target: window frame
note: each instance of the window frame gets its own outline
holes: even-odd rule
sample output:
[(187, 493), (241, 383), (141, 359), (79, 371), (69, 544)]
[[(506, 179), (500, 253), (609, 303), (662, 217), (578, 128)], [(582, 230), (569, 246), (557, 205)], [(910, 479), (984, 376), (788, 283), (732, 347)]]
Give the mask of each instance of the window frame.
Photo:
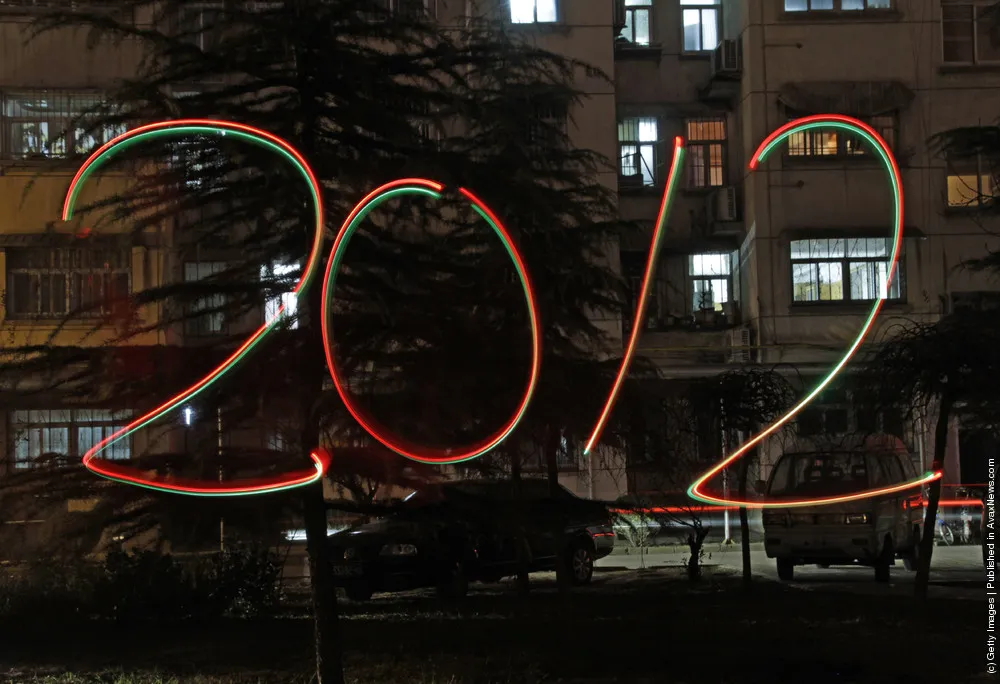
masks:
[[(722, 40), (722, 15), (723, 3), (719, 0), (680, 0), (680, 18), (679, 25), (681, 36), (681, 53), (687, 55), (710, 55)], [(699, 11), (699, 43), (701, 47), (694, 49), (688, 47), (684, 21), (684, 14), (688, 11)], [(716, 45), (704, 46), (704, 15), (706, 11), (714, 13)]]
[[(629, 46), (639, 48), (647, 48), (654, 45), (654, 17), (655, 17), (653, 0), (634, 0), (643, 4), (637, 4), (629, 5), (627, 0), (625, 0), (624, 7), (625, 11), (626, 23), (616, 37), (616, 41), (621, 40), (625, 41)], [(645, 13), (648, 38), (645, 43), (635, 41), (635, 15), (640, 12)], [(625, 31), (631, 28), (632, 38), (625, 36)]]
[[(88, 319), (98, 319), (113, 314), (116, 305), (132, 294), (132, 274), (131, 251), (126, 248), (102, 248), (97, 246), (90, 248), (41, 247), (6, 247), (5, 295), (3, 305), (6, 318), (13, 320), (64, 320), (70, 317)], [(74, 283), (76, 278), (92, 278), (96, 276), (107, 276), (107, 281), (101, 284), (101, 290), (117, 288), (116, 280), (123, 276), (126, 280), (125, 291), (120, 298), (113, 293), (100, 302), (100, 306), (82, 311), (83, 293), (82, 283), (77, 282), (74, 294)], [(29, 288), (32, 278), (37, 279), (35, 299), (37, 311), (32, 312), (19, 311), (16, 306), (19, 287), (17, 281), (18, 276), (29, 278)], [(17, 257), (29, 252), (46, 253), (49, 266), (17, 266)], [(83, 262), (95, 263), (101, 260), (95, 256), (104, 253), (106, 257), (113, 257), (117, 251), (121, 266), (109, 267), (116, 259), (108, 258), (103, 268), (83, 267)], [(52, 305), (56, 300), (56, 290), (50, 280), (62, 276), (63, 310), (57, 310)], [(43, 278), (49, 279), (49, 311), (42, 311)], [(71, 263), (77, 261), (82, 265), (57, 265), (61, 263)]]
[[(951, 178), (959, 178), (968, 177), (972, 174), (962, 172), (957, 167), (971, 166), (972, 157), (965, 158), (947, 159), (945, 173), (945, 209), (949, 212), (975, 212), (989, 210), (993, 208), (1000, 197), (1000, 182), (991, 168), (985, 166), (982, 153), (976, 153), (975, 158), (975, 177), (977, 182), (975, 203), (957, 204), (951, 204)], [(983, 179), (987, 177), (991, 179), (993, 187), (993, 194), (986, 194), (982, 185)]]
[[(187, 304), (183, 321), (184, 335), (188, 337), (204, 338), (229, 334), (227, 316), (225, 311), (211, 311), (198, 315), (198, 306), (204, 306), (207, 301), (209, 308), (224, 307), (226, 298), (224, 294), (219, 293), (212, 295), (207, 295)], [(190, 283), (214, 277), (228, 269), (228, 263), (220, 260), (211, 260), (196, 259), (184, 261), (182, 265), (183, 271), (183, 282)], [(188, 267), (193, 265), (199, 267), (208, 266), (210, 270), (208, 274), (193, 278), (188, 277)], [(216, 320), (220, 321), (216, 326), (212, 323)]]
[[(860, 144), (855, 151), (850, 151), (851, 143), (856, 138), (838, 129), (818, 129), (796, 133), (790, 136), (784, 147), (783, 158), (793, 163), (799, 162), (873, 159), (874, 155), (864, 144)], [(870, 126), (883, 137), (888, 147), (894, 154), (898, 154), (900, 131), (900, 118), (898, 110), (891, 113), (858, 118)], [(817, 148), (816, 141), (824, 136), (835, 136), (837, 149), (836, 154), (819, 154), (811, 153), (793, 154), (793, 141), (802, 140), (802, 150)], [(790, 122), (804, 115), (798, 112), (795, 116), (789, 114), (788, 118)], [(878, 120), (887, 120), (887, 123), (879, 124)]]
[[(700, 252), (687, 255), (686, 274), (688, 302), (692, 314), (704, 310), (722, 311), (725, 304), (733, 302), (733, 287), (734, 283), (733, 254), (729, 252)], [(721, 301), (717, 301), (713, 293), (712, 306), (704, 307), (697, 303), (695, 297), (704, 298), (705, 289), (701, 289), (701, 296), (695, 286), (696, 282), (709, 282), (709, 292), (713, 292), (712, 281), (726, 281), (726, 298)], [(717, 274), (713, 273), (694, 273), (695, 258), (707, 256), (715, 257), (719, 256), (723, 257), (723, 261), (726, 265), (726, 272)]]
[(805, 10), (788, 9), (788, 0), (783, 0), (782, 4), (783, 10), (786, 14), (794, 16), (811, 15), (825, 15), (834, 14), (850, 16), (873, 12), (877, 13), (884, 12), (891, 12), (896, 11), (896, 0), (889, 0), (889, 7), (871, 7), (867, 5), (871, 2), (879, 1), (877, 0), (859, 0), (865, 4), (865, 7), (843, 9), (843, 0), (830, 0), (834, 5), (829, 8), (816, 8), (812, 7), (813, 3), (817, 2), (822, 0), (804, 0), (808, 5)]
[[(705, 191), (712, 190), (726, 186), (728, 178), (727, 168), (728, 156), (728, 121), (725, 115), (689, 118), (685, 120), (685, 145), (687, 149), (686, 153), (685, 167), (686, 189), (693, 191)], [(692, 126), (710, 126), (721, 122), (722, 138), (715, 138), (711, 137), (703, 138), (692, 136)], [(721, 148), (720, 163), (721, 182), (717, 184), (712, 183), (713, 162), (712, 157), (712, 147), (717, 145)], [(700, 183), (694, 183), (694, 173), (695, 151), (698, 147), (703, 155), (702, 159), (705, 163), (701, 174)]]
[[(660, 119), (655, 116), (628, 116), (619, 118), (617, 122), (618, 130), (617, 141), (619, 157), (618, 172), (619, 179), (641, 177), (643, 182), (637, 187), (646, 188), (653, 188), (657, 187), (660, 175), (659, 170), (659, 162), (662, 140), (660, 130)], [(655, 128), (655, 140), (643, 141), (641, 132), (642, 122), (652, 122)], [(636, 173), (628, 174), (624, 173), (626, 154), (637, 155), (633, 158), (639, 161), (634, 166)], [(642, 173), (642, 169), (646, 161), (642, 154), (644, 149), (650, 150), (650, 156), (648, 168), (650, 175), (648, 182)], [(623, 133), (629, 130), (628, 122), (634, 122), (635, 139), (623, 137)], [(626, 153), (626, 147), (635, 147), (633, 151)]]
[[(887, 237), (853, 236), (839, 237), (806, 237), (789, 240), (788, 252), (790, 295), (791, 306), (870, 305), (877, 299), (856, 299), (851, 297), (851, 265), (860, 263), (869, 264), (888, 263), (890, 259), (892, 238)], [(843, 295), (840, 299), (824, 299), (796, 300), (795, 295), (795, 265), (839, 264), (841, 271), (840, 281)], [(797, 242), (832, 241), (839, 240), (844, 242), (844, 257), (823, 257), (797, 258), (793, 257), (793, 244)], [(884, 240), (889, 254), (885, 257), (849, 257), (849, 244), (851, 240), (870, 239)], [(904, 254), (902, 250), (890, 286), (890, 295), (892, 289), (896, 289), (897, 295), (886, 297), (884, 301), (890, 303), (901, 303), (906, 301), (905, 267)]]
[[(514, 8), (513, 2), (518, 0), (506, 0), (507, 10), (505, 18), (507, 23), (513, 26), (553, 26), (561, 23), (562, 19), (562, 10), (560, 0), (532, 0), (532, 12), (534, 17), (532, 21), (515, 21)], [(538, 20), (538, 8), (539, 2), (546, 2), (551, 1), (554, 17), (552, 20)]]
[[(80, 158), (123, 132), (126, 126), (106, 127), (100, 134), (100, 138), (86, 135), (86, 122), (81, 119), (87, 111), (105, 102), (104, 92), (94, 89), (43, 88), (0, 88), (0, 161), (28, 162)], [(14, 125), (44, 123), (47, 127), (52, 124), (64, 127), (59, 130), (45, 133), (46, 141), (39, 152), (14, 152)], [(30, 101), (33, 97), (36, 101), (49, 100), (66, 106), (56, 117), (16, 115), (7, 114), (8, 106), (13, 107), (16, 101)], [(90, 138), (85, 148), (79, 148), (80, 139)], [(51, 152), (57, 141), (62, 149), (59, 153)], [(87, 103), (77, 107), (73, 105), (81, 101)]]
[[(993, 66), (1000, 65), (1000, 56), (996, 59), (980, 59), (979, 54), (979, 10), (991, 7), (991, 0), (942, 0), (941, 5), (940, 25), (941, 35), (941, 65), (946, 66)], [(946, 20), (945, 16), (948, 8), (967, 7), (970, 11), (970, 15), (965, 21), (971, 22), (971, 36), (972, 60), (951, 60), (947, 58), (945, 46), (949, 38), (945, 34), (945, 26), (949, 23), (960, 23), (956, 20)], [(950, 42), (956, 42), (953, 36)], [(999, 45), (996, 50), (1000, 50)]]
[[(9, 431), (10, 467), (14, 472), (33, 469), (39, 465), (34, 459), (44, 453), (59, 453), (45, 450), (44, 433), (53, 430), (66, 430), (66, 459), (77, 459), (82, 457), (80, 431), (87, 428), (101, 428), (101, 435), (95, 438), (92, 432), (90, 448), (99, 441), (125, 427), (132, 419), (132, 411), (96, 408), (60, 408), (56, 409), (38, 409), (9, 411), (7, 415), (7, 426)], [(102, 457), (118, 461), (130, 461), (133, 455), (133, 442), (131, 434), (115, 442)], [(29, 454), (27, 458), (19, 458), (18, 449), (21, 433), (29, 432), (27, 439)], [(31, 456), (31, 431), (37, 431), (40, 450), (38, 456)], [(87, 420), (85, 415), (97, 411), (111, 414), (105, 420)], [(33, 420), (35, 413), (48, 413), (48, 420)], [(61, 420), (52, 420), (52, 414), (64, 414)], [(26, 417), (25, 421), (16, 420), (21, 413)], [(51, 445), (51, 433), (48, 440)]]

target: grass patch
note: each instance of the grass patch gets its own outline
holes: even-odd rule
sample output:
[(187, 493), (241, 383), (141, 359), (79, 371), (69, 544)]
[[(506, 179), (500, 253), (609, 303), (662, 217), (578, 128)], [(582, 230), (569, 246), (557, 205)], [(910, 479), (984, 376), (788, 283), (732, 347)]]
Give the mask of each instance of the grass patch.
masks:
[[(800, 590), (758, 580), (752, 593), (744, 595), (733, 572), (707, 568), (705, 582), (694, 588), (681, 579), (679, 569), (599, 573), (593, 586), (561, 595), (547, 578), (535, 582), (531, 596), (518, 598), (509, 586), (483, 588), (459, 604), (445, 605), (423, 591), (377, 598), (367, 604), (343, 604), (342, 638), (347, 656), (349, 680), (355, 684), (501, 684), (647, 682), (659, 684), (896, 684), (964, 684), (981, 672), (983, 608), (978, 602), (932, 600), (922, 604), (907, 596), (868, 596)], [(85, 629), (51, 626), (43, 631), (0, 626), (7, 638), (0, 642), (0, 679), (14, 683), (99, 684), (289, 684), (309, 681), (311, 623), (308, 619), (290, 618), (125, 630), (97, 622)]]

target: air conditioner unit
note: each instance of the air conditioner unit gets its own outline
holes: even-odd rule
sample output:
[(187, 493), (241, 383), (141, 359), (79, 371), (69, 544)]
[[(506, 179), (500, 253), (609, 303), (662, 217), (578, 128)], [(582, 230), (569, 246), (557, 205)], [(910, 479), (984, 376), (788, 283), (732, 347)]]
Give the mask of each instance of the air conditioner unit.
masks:
[(739, 327), (728, 330), (729, 345), (728, 363), (735, 364), (744, 364), (751, 363), (752, 359), (751, 338), (751, 329), (748, 327)]
[(713, 73), (718, 74), (740, 75), (742, 71), (742, 41), (739, 39), (723, 39), (715, 49), (713, 53)]
[(730, 222), (738, 220), (739, 211), (736, 188), (735, 186), (722, 186), (708, 196), (709, 205), (707, 208), (710, 216), (713, 221), (722, 222)]

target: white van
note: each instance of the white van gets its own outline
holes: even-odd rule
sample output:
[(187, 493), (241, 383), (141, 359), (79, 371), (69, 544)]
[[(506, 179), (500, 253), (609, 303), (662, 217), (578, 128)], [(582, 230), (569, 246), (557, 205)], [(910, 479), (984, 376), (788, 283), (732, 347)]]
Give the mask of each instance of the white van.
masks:
[[(907, 570), (915, 570), (924, 510), (921, 488), (913, 488), (897, 493), (839, 504), (763, 510), (766, 555), (776, 560), (778, 575), (783, 580), (793, 580), (795, 565), (816, 564), (823, 569), (831, 565), (858, 564), (874, 567), (876, 582), (887, 582), (890, 568), (901, 557)], [(777, 460), (767, 484), (767, 498), (778, 500), (821, 498), (886, 487), (918, 478), (906, 446), (896, 437), (877, 435), (862, 439), (851, 439), (787, 451)]]

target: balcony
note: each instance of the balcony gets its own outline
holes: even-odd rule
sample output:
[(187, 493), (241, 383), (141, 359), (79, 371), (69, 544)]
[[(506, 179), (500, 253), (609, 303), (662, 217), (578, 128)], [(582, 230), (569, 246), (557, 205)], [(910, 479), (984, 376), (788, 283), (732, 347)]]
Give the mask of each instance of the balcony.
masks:
[[(743, 355), (744, 347), (749, 347), (749, 337), (744, 333), (747, 329), (740, 326), (741, 320), (738, 306), (732, 302), (721, 304), (721, 309), (710, 308), (682, 315), (648, 316), (646, 328), (639, 339), (638, 347), (641, 354), (663, 368), (711, 364), (742, 363), (750, 360)], [(625, 327), (626, 334), (630, 332), (629, 320)]]

